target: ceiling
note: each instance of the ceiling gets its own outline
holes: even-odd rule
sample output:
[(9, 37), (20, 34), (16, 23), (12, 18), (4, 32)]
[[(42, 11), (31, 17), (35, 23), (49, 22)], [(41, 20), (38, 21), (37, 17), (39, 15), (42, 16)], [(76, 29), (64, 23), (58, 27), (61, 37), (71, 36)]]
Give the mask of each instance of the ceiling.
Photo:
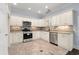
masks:
[[(53, 11), (51, 10), (53, 10), (60, 5), (64, 4), (62, 3), (17, 3), (15, 6), (13, 3), (9, 3), (9, 7), (12, 14), (16, 14), (20, 15), (33, 17), (37, 18), (41, 18), (45, 16), (47, 14), (51, 12)], [(31, 8), (31, 10), (28, 10), (28, 8)], [(45, 8), (46, 5), (48, 8)], [(40, 12), (41, 13), (38, 12), (39, 10)]]

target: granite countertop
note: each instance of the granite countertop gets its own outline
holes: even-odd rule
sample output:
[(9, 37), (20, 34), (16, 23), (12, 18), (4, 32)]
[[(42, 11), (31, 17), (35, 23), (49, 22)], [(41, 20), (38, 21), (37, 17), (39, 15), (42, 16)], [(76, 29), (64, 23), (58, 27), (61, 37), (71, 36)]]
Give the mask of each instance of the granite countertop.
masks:
[[(51, 30), (49, 27), (32, 27), (31, 29), (32, 33), (34, 31), (42, 31), (51, 32), (64, 33), (73, 33), (73, 32), (72, 28), (71, 30), (56, 30), (52, 28)], [(22, 26), (10, 26), (10, 32), (17, 32), (22, 31)]]
[(73, 26), (52, 26), (54, 27), (50, 27), (50, 32), (54, 32), (61, 33), (73, 33)]
[(55, 32), (64, 34), (65, 33), (73, 33), (73, 31), (49, 31), (51, 32)]
[(16, 32), (21, 31), (22, 26), (10, 26), (10, 32)]
[(34, 31), (44, 31), (49, 32), (49, 30), (31, 30)]

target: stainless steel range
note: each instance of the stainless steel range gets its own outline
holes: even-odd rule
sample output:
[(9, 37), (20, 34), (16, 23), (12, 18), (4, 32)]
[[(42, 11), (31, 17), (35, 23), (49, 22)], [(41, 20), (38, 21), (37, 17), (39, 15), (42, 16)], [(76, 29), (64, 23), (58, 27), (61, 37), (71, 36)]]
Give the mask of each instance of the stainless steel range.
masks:
[(25, 21), (23, 21), (23, 25), (22, 29), (23, 33), (23, 42), (26, 42), (31, 40), (33, 33), (32, 35), (31, 26), (31, 22)]

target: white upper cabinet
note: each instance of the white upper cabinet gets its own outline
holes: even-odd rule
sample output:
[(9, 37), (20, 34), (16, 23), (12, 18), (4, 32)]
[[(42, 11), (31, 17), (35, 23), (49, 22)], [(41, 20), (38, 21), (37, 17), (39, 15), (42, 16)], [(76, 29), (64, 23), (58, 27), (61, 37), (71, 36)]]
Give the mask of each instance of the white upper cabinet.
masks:
[(48, 26), (48, 21), (43, 19), (41, 21), (41, 26), (43, 27), (46, 26), (44, 27)]
[(25, 21), (30, 21), (30, 19), (28, 18), (26, 18), (18, 16), (12, 16), (14, 15), (10, 16), (10, 25), (13, 25), (22, 26), (22, 22)]
[(22, 22), (25, 21), (29, 21), (33, 24), (31, 26), (45, 27), (48, 26), (48, 21), (44, 19), (40, 19), (28, 18), (21, 17), (12, 15), (10, 18), (10, 25), (13, 25), (22, 26)]
[(33, 19), (32, 22), (32, 26), (40, 26), (40, 21), (35, 19)]
[(60, 25), (60, 15), (55, 15), (57, 16), (53, 16), (51, 20), (51, 25), (54, 26)]
[(48, 26), (48, 22), (43, 19), (34, 19), (36, 20), (32, 20), (32, 26), (37, 26), (41, 27)]
[(63, 25), (73, 25), (73, 11), (68, 11), (54, 16), (53, 15), (51, 20), (50, 18), (51, 24), (52, 26), (56, 26)]
[(56, 24), (56, 19), (57, 21), (56, 16), (52, 16), (54, 17), (50, 17), (53, 19), (50, 19), (50, 22), (52, 26), (55, 26)]
[(62, 25), (73, 25), (73, 11), (70, 11), (66, 12), (60, 15), (60, 18), (62, 22), (63, 20)]

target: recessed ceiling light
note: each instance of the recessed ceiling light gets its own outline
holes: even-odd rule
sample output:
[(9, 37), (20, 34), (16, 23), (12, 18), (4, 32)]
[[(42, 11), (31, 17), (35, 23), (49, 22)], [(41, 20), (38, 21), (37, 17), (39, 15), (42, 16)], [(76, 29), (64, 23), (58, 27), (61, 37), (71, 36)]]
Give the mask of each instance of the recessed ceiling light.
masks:
[(17, 5), (17, 3), (12, 3), (15, 5)]
[(28, 8), (28, 10), (31, 10), (31, 8)]
[(39, 15), (41, 12), (39, 9), (38, 11)]
[(45, 7), (46, 8), (48, 8), (47, 4)]

